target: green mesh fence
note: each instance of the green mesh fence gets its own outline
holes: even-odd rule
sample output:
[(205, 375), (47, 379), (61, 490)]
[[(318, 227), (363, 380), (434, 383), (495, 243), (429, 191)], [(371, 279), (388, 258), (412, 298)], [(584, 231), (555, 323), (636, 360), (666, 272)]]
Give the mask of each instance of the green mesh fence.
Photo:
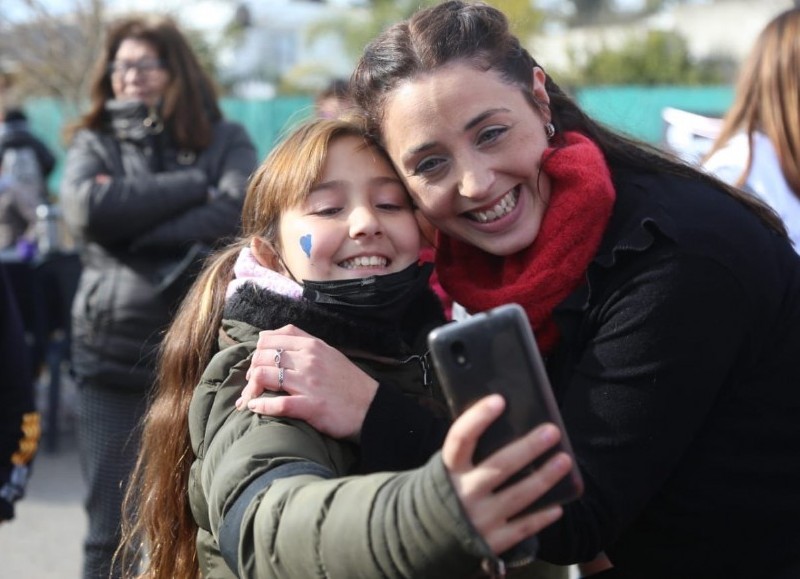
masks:
[[(661, 143), (664, 127), (661, 112), (665, 107), (672, 107), (710, 116), (721, 116), (732, 102), (733, 90), (731, 86), (669, 87), (612, 86), (584, 88), (573, 93), (576, 100), (589, 114), (610, 126), (638, 138), (654, 144)], [(269, 100), (221, 99), (221, 105), (226, 117), (240, 122), (247, 128), (262, 158), (266, 155), (283, 131), (313, 114), (313, 99), (309, 97), (283, 97)], [(54, 99), (36, 99), (26, 102), (24, 108), (29, 117), (33, 131), (52, 147), (60, 161), (50, 179), (51, 190), (56, 195), (63, 164), (64, 144), (61, 137), (65, 123), (76, 117), (77, 112), (69, 111)]]

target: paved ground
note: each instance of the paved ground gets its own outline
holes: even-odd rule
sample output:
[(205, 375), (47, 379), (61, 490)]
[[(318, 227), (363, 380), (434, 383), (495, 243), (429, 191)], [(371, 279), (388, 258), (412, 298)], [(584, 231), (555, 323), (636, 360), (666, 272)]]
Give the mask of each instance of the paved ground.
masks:
[(81, 543), (86, 527), (86, 522), (82, 507), (84, 489), (73, 435), (62, 437), (60, 448), (57, 452), (41, 452), (37, 457), (26, 497), (17, 503), (15, 520), (0, 526), (0, 579), (66, 579), (79, 577), (81, 564)]
[(81, 573), (81, 546), (86, 527), (86, 521), (82, 506), (84, 487), (79, 465), (72, 418), (74, 394), (65, 383), (58, 450), (50, 451), (40, 448), (34, 463), (34, 468), (27, 490), (27, 495), (16, 505), (16, 517), (13, 521), (0, 525), (0, 579), (77, 579)]

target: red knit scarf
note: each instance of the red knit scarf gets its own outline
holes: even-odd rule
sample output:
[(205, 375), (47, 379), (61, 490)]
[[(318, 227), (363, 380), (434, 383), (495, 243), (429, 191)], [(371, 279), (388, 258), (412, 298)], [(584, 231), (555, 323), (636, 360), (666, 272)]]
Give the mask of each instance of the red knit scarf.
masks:
[(589, 264), (595, 255), (612, 212), (616, 195), (607, 165), (599, 148), (584, 135), (574, 132), (564, 133), (565, 146), (547, 148), (543, 155), (542, 170), (550, 179), (551, 195), (537, 237), (528, 248), (509, 256), (501, 257), (489, 254), (473, 246), (440, 233), (438, 237), (436, 267), (441, 284), (447, 293), (470, 312), (482, 311), (510, 302), (517, 302), (526, 310), (540, 349), (545, 356), (556, 346), (559, 335), (551, 316), (554, 308), (582, 283)]

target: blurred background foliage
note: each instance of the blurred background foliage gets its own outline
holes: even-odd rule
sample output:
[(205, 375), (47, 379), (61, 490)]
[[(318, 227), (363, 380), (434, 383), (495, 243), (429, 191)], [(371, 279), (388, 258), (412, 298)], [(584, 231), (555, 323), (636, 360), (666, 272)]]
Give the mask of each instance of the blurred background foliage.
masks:
[(732, 59), (720, 57), (697, 60), (692, 58), (685, 37), (678, 33), (659, 30), (646, 31), (642, 37), (629, 39), (619, 48), (602, 47), (596, 52), (581, 59), (571, 50), (570, 59), (574, 64), (583, 59), (583, 64), (577, 64), (557, 75), (563, 84), (574, 86), (613, 85), (683, 85), (716, 84), (729, 82), (735, 73), (736, 65)]
[[(13, 84), (19, 93), (32, 97), (50, 97), (60, 99), (77, 109), (86, 94), (95, 57), (102, 42), (102, 31), (111, 14), (107, 0), (1, 0), (7, 9), (0, 10), (0, 88)], [(581, 86), (603, 84), (710, 84), (730, 81), (734, 64), (723, 59), (697, 62), (690, 57), (685, 38), (674, 32), (652, 31), (633, 36), (621, 47), (601, 46), (593, 54), (570, 54), (570, 64), (562, 70), (550, 69), (565, 86)], [(629, 22), (686, 0), (640, 0), (634, 8), (623, 8), (613, 0), (488, 0), (508, 15), (516, 34), (534, 42), (546, 27), (560, 26), (565, 28)], [(316, 22), (308, 30), (308, 42), (327, 34), (337, 36), (354, 63), (366, 42), (390, 24), (409, 15), (420, 6), (435, 4), (437, 0), (362, 0), (354, 9), (360, 17), (345, 15)], [(201, 31), (184, 27), (204, 65), (218, 81), (223, 94), (230, 88), (221, 74), (218, 54), (236, 44), (251, 23), (244, 3), (233, 0), (222, 0), (234, 8), (228, 22), (220, 23), (221, 34), (212, 39)], [(309, 88), (288, 79), (275, 78), (279, 94), (310, 93)], [(175, 9), (180, 0), (163, 0), (163, 10)]]

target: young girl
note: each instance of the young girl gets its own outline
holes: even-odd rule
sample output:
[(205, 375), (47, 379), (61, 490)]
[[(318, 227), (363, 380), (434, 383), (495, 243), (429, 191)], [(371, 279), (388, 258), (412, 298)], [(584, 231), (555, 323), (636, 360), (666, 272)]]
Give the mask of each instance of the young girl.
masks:
[[(127, 544), (143, 541), (144, 576), (149, 577), (221, 577), (465, 577), (497, 562), (496, 556), (558, 518), (561, 508), (515, 516), (568, 472), (569, 456), (557, 455), (539, 471), (505, 490), (493, 492), (503, 481), (558, 439), (558, 429), (545, 425), (476, 466), (470, 460), (477, 438), (503, 407), (498, 397), (487, 398), (453, 424), (442, 451), (428, 460), (424, 451), (397, 459), (389, 447), (385, 465), (410, 462), (416, 470), (358, 475), (378, 468), (361, 462), (361, 448), (343, 431), (341, 441), (322, 435), (306, 422), (265, 417), (234, 409), (261, 329), (292, 327), (270, 368), (281, 388), (290, 388), (302, 368), (321, 384), (336, 384), (339, 377), (327, 371), (346, 355), (372, 384), (372, 397), (383, 391), (412, 398), (429, 407), (443, 409), (441, 394), (431, 387), (429, 371), (422, 358), (427, 330), (442, 321), (439, 301), (427, 287), (429, 269), (419, 264), (420, 235), (406, 190), (380, 150), (368, 142), (358, 126), (341, 121), (317, 120), (302, 126), (275, 149), (253, 177), (245, 200), (242, 237), (209, 260), (165, 337), (158, 390), (146, 418), (141, 452), (127, 502), (132, 523), (126, 531)], [(306, 332), (323, 337), (328, 343), (300, 352), (298, 345), (311, 338)]]

